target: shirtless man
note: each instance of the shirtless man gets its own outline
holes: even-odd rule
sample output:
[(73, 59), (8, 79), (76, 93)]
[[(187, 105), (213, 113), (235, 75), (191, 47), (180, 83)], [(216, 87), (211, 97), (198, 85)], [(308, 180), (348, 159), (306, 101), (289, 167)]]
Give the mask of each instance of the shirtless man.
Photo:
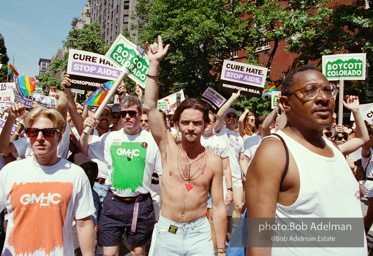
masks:
[(174, 119), (182, 135), (182, 142), (177, 144), (172, 136), (167, 130), (161, 114), (157, 109), (158, 91), (158, 77), (160, 62), (167, 52), (170, 45), (163, 47), (162, 39), (159, 35), (157, 44), (147, 44), (149, 61), (148, 75), (145, 92), (145, 106), (149, 119), (149, 127), (161, 153), (163, 174), (160, 179), (162, 199), (161, 208), (161, 215), (156, 226), (156, 241), (153, 245), (154, 255), (213, 255), (214, 251), (211, 239), (210, 225), (206, 217), (206, 206), (208, 191), (211, 190), (212, 206), (214, 217), (214, 224), (219, 255), (225, 255), (225, 240), (227, 224), (226, 208), (224, 203), (222, 183), (223, 175), (221, 158), (204, 149), (200, 141), (201, 135), (209, 122), (208, 111), (208, 106), (199, 100), (190, 98), (181, 103), (175, 112)]
[[(245, 187), (247, 207), (247, 218), (269, 218), (273, 220), (286, 221), (286, 219), (307, 218), (346, 218), (362, 218), (359, 194), (359, 186), (344, 157), (337, 147), (323, 137), (322, 130), (330, 125), (335, 106), (335, 101), (338, 91), (336, 85), (330, 83), (326, 78), (316, 67), (309, 65), (304, 65), (289, 73), (285, 78), (283, 82), (279, 101), (286, 113), (288, 122), (285, 128), (277, 132), (284, 140), (289, 151), (288, 158), (283, 143), (277, 138), (270, 136), (263, 140), (258, 148), (248, 169)], [(277, 255), (367, 255), (366, 243), (363, 226), (357, 228), (355, 236), (360, 233), (364, 247), (331, 247), (334, 243), (326, 244), (330, 247), (313, 244), (312, 247), (284, 245), (288, 247), (255, 247), (251, 243), (246, 255)], [(253, 234), (253, 229), (249, 229), (248, 238), (271, 242), (264, 232)], [(349, 236), (344, 242), (348, 242), (354, 238)], [(288, 159), (288, 167), (286, 167), (286, 159)], [(280, 230), (278, 236), (282, 235)], [(323, 233), (319, 231), (319, 236)]]

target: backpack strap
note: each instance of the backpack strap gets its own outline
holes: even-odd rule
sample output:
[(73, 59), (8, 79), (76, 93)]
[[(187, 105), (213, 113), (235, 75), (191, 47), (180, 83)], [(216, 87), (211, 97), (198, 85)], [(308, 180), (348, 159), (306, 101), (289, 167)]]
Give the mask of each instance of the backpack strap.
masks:
[(373, 156), (371, 156), (368, 161), (366, 166), (364, 170), (365, 175), (366, 177), (366, 172), (369, 164), (370, 164), (372, 157)]
[(283, 144), (285, 148), (286, 156), (286, 162), (284, 170), (282, 176), (280, 185), (280, 187), (287, 173), (289, 165), (289, 153), (288, 148), (284, 140), (279, 134), (275, 133), (272, 133), (274, 134), (270, 134), (273, 135), (279, 138)]

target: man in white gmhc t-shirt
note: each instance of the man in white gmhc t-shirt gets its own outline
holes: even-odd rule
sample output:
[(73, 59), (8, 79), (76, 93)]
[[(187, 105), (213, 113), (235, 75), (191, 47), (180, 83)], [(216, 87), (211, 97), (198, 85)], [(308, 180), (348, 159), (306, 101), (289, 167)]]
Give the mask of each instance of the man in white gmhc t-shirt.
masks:
[(243, 175), (245, 175), (247, 164), (247, 158), (244, 153), (243, 138), (234, 130), (238, 122), (238, 114), (236, 110), (232, 108), (230, 108), (233, 103), (240, 95), (240, 90), (236, 93), (232, 93), (232, 96), (224, 104), (219, 110), (217, 114), (217, 120), (216, 124), (214, 128), (214, 133), (224, 140), (228, 145), (229, 159), (231, 170), (232, 176), (233, 198), (234, 209), (232, 215), (233, 218), (240, 218), (244, 210), (243, 207), (244, 203), (243, 180)]
[[(62, 137), (66, 122), (62, 115), (54, 109), (36, 108), (26, 118), (26, 131), (34, 156), (22, 160), (11, 162), (4, 167), (0, 173), (0, 211), (6, 208), (8, 213), (7, 235), (2, 255), (74, 255), (74, 246), (72, 232), (72, 222), (76, 220), (77, 229), (80, 246), (83, 255), (94, 255), (94, 231), (91, 216), (95, 210), (89, 181), (83, 169), (76, 165), (57, 156), (57, 146)], [(10, 116), (16, 116), (21, 112), (11, 111)]]

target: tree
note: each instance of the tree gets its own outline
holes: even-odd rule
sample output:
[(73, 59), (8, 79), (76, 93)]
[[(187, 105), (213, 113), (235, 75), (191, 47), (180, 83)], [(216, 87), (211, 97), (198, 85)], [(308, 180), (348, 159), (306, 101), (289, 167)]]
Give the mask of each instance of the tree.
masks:
[(6, 82), (7, 81), (8, 69), (7, 65), (8, 65), (9, 58), (7, 55), (7, 49), (5, 46), (5, 42), (3, 37), (0, 33), (0, 64), (2, 64), (1, 68), (0, 69), (0, 81)]
[(38, 86), (42, 88), (43, 90), (48, 92), (50, 87), (55, 86), (60, 90), (63, 90), (63, 88), (61, 88), (61, 80), (56, 78), (56, 77), (53, 73), (49, 72), (47, 72), (41, 75), (38, 75), (35, 77), (38, 81)]
[[(74, 28), (70, 30), (66, 41), (63, 45), (68, 49), (75, 49), (87, 51), (96, 53), (101, 54), (105, 54), (111, 45), (105, 45), (105, 44), (102, 38), (102, 34), (100, 26), (97, 21), (93, 24), (85, 25), (82, 29), (78, 29)], [(42, 86), (44, 89), (48, 88), (53, 85), (60, 85), (60, 80), (55, 78), (54, 73), (58, 71), (66, 72), (67, 68), (68, 58), (68, 50), (62, 58), (54, 60), (51, 64), (50, 71), (42, 75), (35, 77), (38, 81), (38, 85)]]
[[(141, 42), (153, 41), (159, 33), (166, 43), (171, 44), (169, 52), (162, 62), (160, 77), (160, 92), (161, 96), (183, 88), (189, 96), (197, 97), (209, 86), (217, 88), (222, 61), (226, 59), (231, 59), (233, 50), (243, 50), (248, 54), (243, 62), (267, 67), (272, 71), (278, 67), (272, 65), (279, 48), (279, 43), (284, 41), (288, 44), (286, 51), (299, 55), (288, 71), (297, 66), (311, 62), (320, 65), (321, 56), (327, 54), (357, 52), (368, 52), (368, 60), (372, 60), (372, 44), (373, 28), (372, 9), (365, 9), (365, 0), (355, 0), (352, 5), (339, 4), (335, 6), (331, 5), (331, 0), (303, 0), (281, 1), (268, 0), (254, 1), (223, 0), (213, 1), (186, 1), (140, 0), (135, 8), (140, 20), (139, 28)], [(250, 98), (242, 95), (234, 106), (240, 109), (247, 108), (259, 114), (269, 113), (270, 98)], [(366, 95), (362, 91), (364, 82), (355, 82), (345, 92)], [(258, 47), (271, 43), (272, 48), (264, 52), (267, 58), (263, 58), (263, 52), (257, 52)], [(274, 81), (278, 86), (283, 81)], [(273, 82), (268, 80), (267, 85)]]
[[(287, 51), (299, 54), (297, 59), (295, 65), (299, 65), (311, 61), (317, 61), (320, 66), (322, 55), (350, 53), (359, 53), (363, 52), (367, 53), (367, 63), (373, 62), (373, 9), (365, 9), (365, 0), (355, 0), (351, 5), (342, 4), (338, 5), (331, 9), (319, 4), (317, 7), (318, 16), (313, 16), (301, 10), (297, 10), (292, 13), (292, 18), (297, 21), (293, 29), (300, 31), (301, 27), (308, 27), (296, 36), (288, 39), (289, 46)], [(369, 76), (367, 80), (358, 82), (354, 81), (346, 81), (346, 89), (345, 94), (350, 94), (359, 95), (361, 102), (367, 102), (369, 95), (365, 93), (366, 86), (372, 80)], [(372, 67), (369, 67), (370, 75), (373, 71)]]
[(169, 52), (162, 62), (160, 76), (160, 97), (183, 88), (189, 96), (198, 97), (208, 87), (217, 88), (217, 73), (220, 72), (223, 60), (233, 58), (233, 51), (243, 48), (248, 40), (248, 23), (243, 18), (244, 10), (242, 1), (226, 1), (220, 0), (212, 1), (208, 0), (190, 1), (140, 0), (136, 6), (136, 14), (141, 21), (139, 25), (139, 42), (154, 41), (158, 34), (162, 35), (163, 41), (171, 45)]
[(79, 21), (79, 17), (74, 17), (72, 21), (71, 22), (72, 29), (73, 27), (74, 29)]

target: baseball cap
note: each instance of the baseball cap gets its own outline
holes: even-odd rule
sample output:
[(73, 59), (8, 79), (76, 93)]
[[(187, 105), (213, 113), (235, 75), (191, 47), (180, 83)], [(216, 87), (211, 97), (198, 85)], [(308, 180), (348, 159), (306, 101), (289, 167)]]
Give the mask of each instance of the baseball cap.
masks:
[(229, 114), (230, 113), (234, 113), (238, 118), (238, 113), (235, 109), (231, 108), (227, 110), (225, 114), (225, 116)]

